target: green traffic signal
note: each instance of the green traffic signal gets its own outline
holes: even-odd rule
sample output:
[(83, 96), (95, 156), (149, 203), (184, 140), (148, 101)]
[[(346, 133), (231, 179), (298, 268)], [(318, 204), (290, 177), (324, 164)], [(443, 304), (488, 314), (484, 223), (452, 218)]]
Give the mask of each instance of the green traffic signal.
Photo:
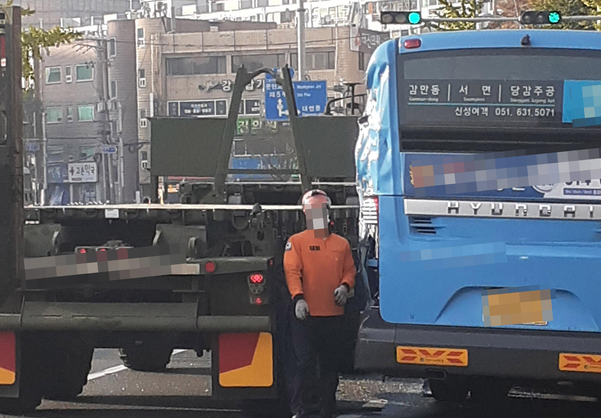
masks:
[(381, 16), (380, 21), (383, 24), (410, 24), (415, 25), (421, 23), (421, 13), (413, 11), (413, 12), (387, 11), (385, 12), (381, 12)]
[(561, 18), (560, 14), (557, 12), (550, 12), (548, 18), (549, 22), (553, 24), (556, 24), (560, 22)]
[(410, 14), (409, 12), (408, 19), (409, 23), (414, 24), (419, 24), (421, 20), (421, 14), (417, 12), (411, 12)]

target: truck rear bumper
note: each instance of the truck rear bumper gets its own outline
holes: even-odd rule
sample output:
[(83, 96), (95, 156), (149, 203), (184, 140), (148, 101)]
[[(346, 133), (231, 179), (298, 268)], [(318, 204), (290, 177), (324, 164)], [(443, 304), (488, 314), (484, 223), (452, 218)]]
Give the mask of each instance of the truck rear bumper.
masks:
[[(445, 373), (449, 374), (496, 377), (530, 380), (578, 380), (601, 381), (601, 357), (591, 358), (598, 361), (596, 366), (586, 368), (588, 372), (563, 371), (559, 369), (559, 353), (576, 353), (601, 355), (601, 336), (581, 333), (532, 331), (528, 332), (499, 329), (454, 328), (441, 326), (411, 326), (386, 323), (381, 317), (378, 310), (369, 310), (363, 316), (355, 356), (355, 368), (360, 371), (381, 373), (389, 376), (408, 377), (442, 377)], [(449, 348), (468, 351), (467, 367), (443, 365), (400, 364), (397, 360), (397, 346), (432, 348)]]
[(248, 332), (269, 332), (271, 328), (270, 316), (213, 315), (197, 316), (197, 305), (193, 303), (71, 303), (59, 302), (24, 302), (21, 314), (0, 314), (0, 330), (13, 331), (23, 330), (68, 331), (123, 331), (156, 332), (166, 331), (175, 332), (213, 332), (217, 333)]

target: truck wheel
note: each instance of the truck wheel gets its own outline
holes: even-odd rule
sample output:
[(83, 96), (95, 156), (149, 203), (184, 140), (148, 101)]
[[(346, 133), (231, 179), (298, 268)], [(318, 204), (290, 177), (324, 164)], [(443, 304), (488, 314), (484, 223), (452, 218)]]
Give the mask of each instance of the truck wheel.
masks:
[(173, 350), (173, 347), (169, 346), (153, 346), (151, 342), (146, 342), (144, 341), (139, 344), (134, 344), (130, 346), (120, 349), (120, 357), (126, 367), (132, 370), (147, 372), (161, 372), (165, 370), (170, 361)]
[(499, 403), (506, 399), (509, 392), (512, 386), (511, 382), (499, 379), (485, 378), (474, 378), (470, 383), (470, 394), (471, 398), (474, 402), (490, 404), (491, 403)]
[(437, 379), (428, 379), (429, 386), (433, 396), (437, 401), (450, 402), (460, 402), (466, 399), (468, 392), (468, 387), (464, 379), (449, 377), (443, 380)]
[(49, 357), (53, 363), (50, 364), (51, 372), (51, 381), (46, 389), (44, 397), (47, 399), (65, 401), (74, 399), (82, 392), (84, 387), (87, 383), (87, 377), (90, 371), (94, 349), (93, 345), (85, 342), (77, 338), (67, 340), (63, 340), (67, 343), (59, 343), (54, 345), (54, 353)]

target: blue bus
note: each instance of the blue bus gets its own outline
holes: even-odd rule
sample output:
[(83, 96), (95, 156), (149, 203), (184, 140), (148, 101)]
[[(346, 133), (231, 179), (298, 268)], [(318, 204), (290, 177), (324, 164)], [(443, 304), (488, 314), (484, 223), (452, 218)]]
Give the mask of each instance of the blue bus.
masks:
[[(569, 381), (591, 388), (601, 380), (601, 234), (601, 184), (599, 180), (503, 187), (503, 179), (489, 177), (488, 187), (450, 185), (467, 162), (479, 160), (485, 165), (502, 157), (537, 155), (558, 150), (600, 148), (601, 126), (579, 126), (568, 115), (572, 86), (601, 86), (601, 32), (523, 29), (426, 33), (389, 41), (381, 45), (372, 56), (367, 71), (367, 101), (355, 154), (362, 212), (360, 232), (364, 240), (373, 243), (371, 264), (377, 273), (374, 307), (367, 311), (360, 330), (355, 360), (356, 369), (393, 376), (426, 378), (437, 400), (492, 399), (506, 396), (512, 385), (524, 381), (552, 382)], [(529, 306), (543, 315), (525, 314)], [(519, 296), (513, 306), (508, 295)], [(531, 304), (521, 302), (532, 296)], [(601, 104), (601, 94), (594, 99)]]

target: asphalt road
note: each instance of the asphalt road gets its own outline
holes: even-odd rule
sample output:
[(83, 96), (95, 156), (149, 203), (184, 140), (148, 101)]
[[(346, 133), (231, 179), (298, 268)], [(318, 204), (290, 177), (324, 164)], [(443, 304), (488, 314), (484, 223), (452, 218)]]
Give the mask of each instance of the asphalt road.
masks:
[[(122, 366), (116, 350), (96, 350), (88, 384), (75, 402), (68, 403), (45, 401), (31, 417), (82, 418), (210, 418), (244, 418), (236, 403), (218, 402), (210, 399), (210, 379), (209, 358), (198, 358), (193, 351), (175, 351), (167, 372), (161, 374), (132, 372)], [(601, 416), (601, 404), (592, 398), (535, 392), (526, 389), (512, 391), (511, 396), (502, 405), (477, 406), (468, 400), (462, 404), (443, 404), (421, 395), (421, 381), (406, 379), (388, 379), (384, 381), (375, 377), (346, 378), (342, 381), (339, 393), (341, 413), (340, 418), (406, 417), (411, 418), (479, 418), (496, 417), (505, 418), (534, 417), (557, 418), (576, 417), (580, 418)]]

